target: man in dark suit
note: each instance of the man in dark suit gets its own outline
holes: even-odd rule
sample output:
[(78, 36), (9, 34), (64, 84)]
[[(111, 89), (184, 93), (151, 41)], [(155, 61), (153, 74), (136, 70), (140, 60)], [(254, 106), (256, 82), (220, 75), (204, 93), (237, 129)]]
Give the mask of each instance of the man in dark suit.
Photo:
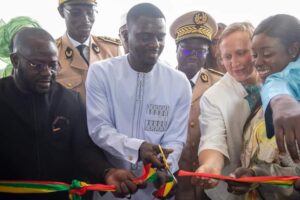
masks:
[[(132, 173), (126, 170), (115, 169), (107, 162), (102, 150), (93, 143), (88, 134), (85, 110), (78, 93), (67, 89), (55, 81), (56, 73), (60, 66), (58, 60), (58, 53), (55, 41), (49, 33), (42, 29), (36, 28), (23, 28), (13, 37), (11, 48), (11, 59), (14, 69), (14, 75), (0, 80), (0, 123), (1, 129), (0, 138), (0, 161), (1, 165), (0, 180), (33, 180), (54, 181), (70, 183), (74, 179), (95, 183), (111, 184), (116, 186), (117, 190), (114, 194), (119, 197), (136, 192), (137, 186), (131, 181), (135, 178)], [(68, 192), (60, 192), (45, 194), (10, 194), (0, 193), (0, 199), (50, 199), (63, 200), (68, 199)]]

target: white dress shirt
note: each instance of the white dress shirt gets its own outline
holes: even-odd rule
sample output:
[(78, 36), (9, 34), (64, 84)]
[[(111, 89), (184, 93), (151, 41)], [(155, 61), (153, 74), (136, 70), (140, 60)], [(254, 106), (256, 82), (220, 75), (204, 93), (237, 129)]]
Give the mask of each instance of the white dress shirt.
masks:
[(75, 40), (70, 36), (69, 35), (67, 32), (67, 36), (74, 47), (78, 47), (78, 46), (83, 44), (84, 45), (89, 47), (90, 41), (90, 37), (92, 36), (89, 36), (87, 40), (82, 43), (79, 42)]

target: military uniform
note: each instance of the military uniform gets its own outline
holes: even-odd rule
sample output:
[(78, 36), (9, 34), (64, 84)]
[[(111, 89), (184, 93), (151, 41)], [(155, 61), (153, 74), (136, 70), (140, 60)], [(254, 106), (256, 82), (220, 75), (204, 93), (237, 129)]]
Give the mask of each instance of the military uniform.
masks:
[[(85, 82), (87, 74), (88, 69), (88, 65), (80, 54), (78, 48), (74, 47), (67, 35), (66, 34), (56, 40), (57, 45), (59, 53), (59, 61), (61, 65), (61, 69), (57, 76), (57, 81), (59, 82), (67, 88), (72, 89), (80, 93), (83, 100), (85, 100)], [(89, 62), (90, 64), (96, 61), (116, 56), (121, 55), (120, 42), (118, 39), (112, 39), (114, 38), (95, 36), (91, 35), (89, 49)]]
[[(189, 116), (189, 124), (188, 128), (187, 141), (185, 146), (182, 152), (181, 157), (179, 161), (179, 166), (180, 170), (191, 171), (196, 171), (199, 166), (198, 157), (198, 148), (200, 140), (200, 133), (199, 120), (200, 108), (199, 101), (203, 93), (223, 76), (223, 73), (216, 71), (212, 69), (204, 69), (202, 68), (199, 74), (199, 76), (193, 89), (191, 109)], [(191, 177), (178, 177), (178, 185), (176, 195), (176, 200), (199, 200), (203, 199), (203, 191), (200, 187), (191, 185)]]
[[(199, 120), (200, 108), (199, 101), (203, 93), (223, 76), (223, 73), (210, 69), (206, 69), (202, 66), (198, 66), (201, 67), (197, 80), (191, 82), (195, 83), (193, 90), (191, 108), (189, 115), (189, 124), (186, 144), (182, 152), (179, 162), (179, 166), (180, 170), (195, 171), (199, 167), (198, 156), (198, 148), (200, 140), (200, 133)], [(199, 11), (193, 11), (182, 15), (175, 20), (170, 27), (170, 33), (178, 46), (181, 41), (191, 38), (197, 38), (206, 40), (211, 42), (212, 38), (217, 32), (217, 25), (214, 19), (210, 15), (205, 12)], [(198, 186), (191, 185), (191, 177), (178, 177), (178, 185), (175, 197), (178, 200), (201, 200), (206, 199), (204, 191)]]

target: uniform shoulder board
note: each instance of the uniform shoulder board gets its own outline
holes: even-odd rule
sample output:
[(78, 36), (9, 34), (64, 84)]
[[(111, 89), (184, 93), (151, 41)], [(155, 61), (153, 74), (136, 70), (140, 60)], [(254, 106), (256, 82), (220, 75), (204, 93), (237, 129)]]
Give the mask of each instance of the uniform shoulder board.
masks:
[(224, 73), (221, 72), (210, 68), (207, 68), (208, 71), (212, 73), (220, 76), (224, 76)]
[(119, 39), (115, 38), (113, 38), (105, 36), (98, 36), (97, 38), (101, 40), (115, 44), (121, 46), (121, 41)]
[(56, 42), (56, 46), (58, 47), (61, 46), (62, 42), (62, 37), (58, 37), (60, 38), (57, 38), (55, 42)]

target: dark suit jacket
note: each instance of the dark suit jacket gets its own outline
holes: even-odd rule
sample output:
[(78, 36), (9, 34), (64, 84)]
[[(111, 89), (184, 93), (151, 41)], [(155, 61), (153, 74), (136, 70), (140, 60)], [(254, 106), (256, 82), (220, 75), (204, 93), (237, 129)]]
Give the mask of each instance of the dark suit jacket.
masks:
[[(91, 140), (88, 134), (87, 127), (85, 110), (78, 93), (72, 91), (67, 89), (54, 81), (49, 92), (45, 95), (31, 94), (25, 94), (19, 91), (11, 76), (0, 80), (0, 125), (1, 129), (0, 134), (0, 162), (1, 166), (0, 175), (0, 180), (33, 180), (56, 181), (70, 183), (73, 179), (77, 179), (93, 183), (104, 183), (104, 170), (112, 166), (106, 160), (101, 149), (96, 146)], [(35, 195), (9, 195), (0, 193), (0, 199), (28, 199), (68, 199), (67, 193)]]

